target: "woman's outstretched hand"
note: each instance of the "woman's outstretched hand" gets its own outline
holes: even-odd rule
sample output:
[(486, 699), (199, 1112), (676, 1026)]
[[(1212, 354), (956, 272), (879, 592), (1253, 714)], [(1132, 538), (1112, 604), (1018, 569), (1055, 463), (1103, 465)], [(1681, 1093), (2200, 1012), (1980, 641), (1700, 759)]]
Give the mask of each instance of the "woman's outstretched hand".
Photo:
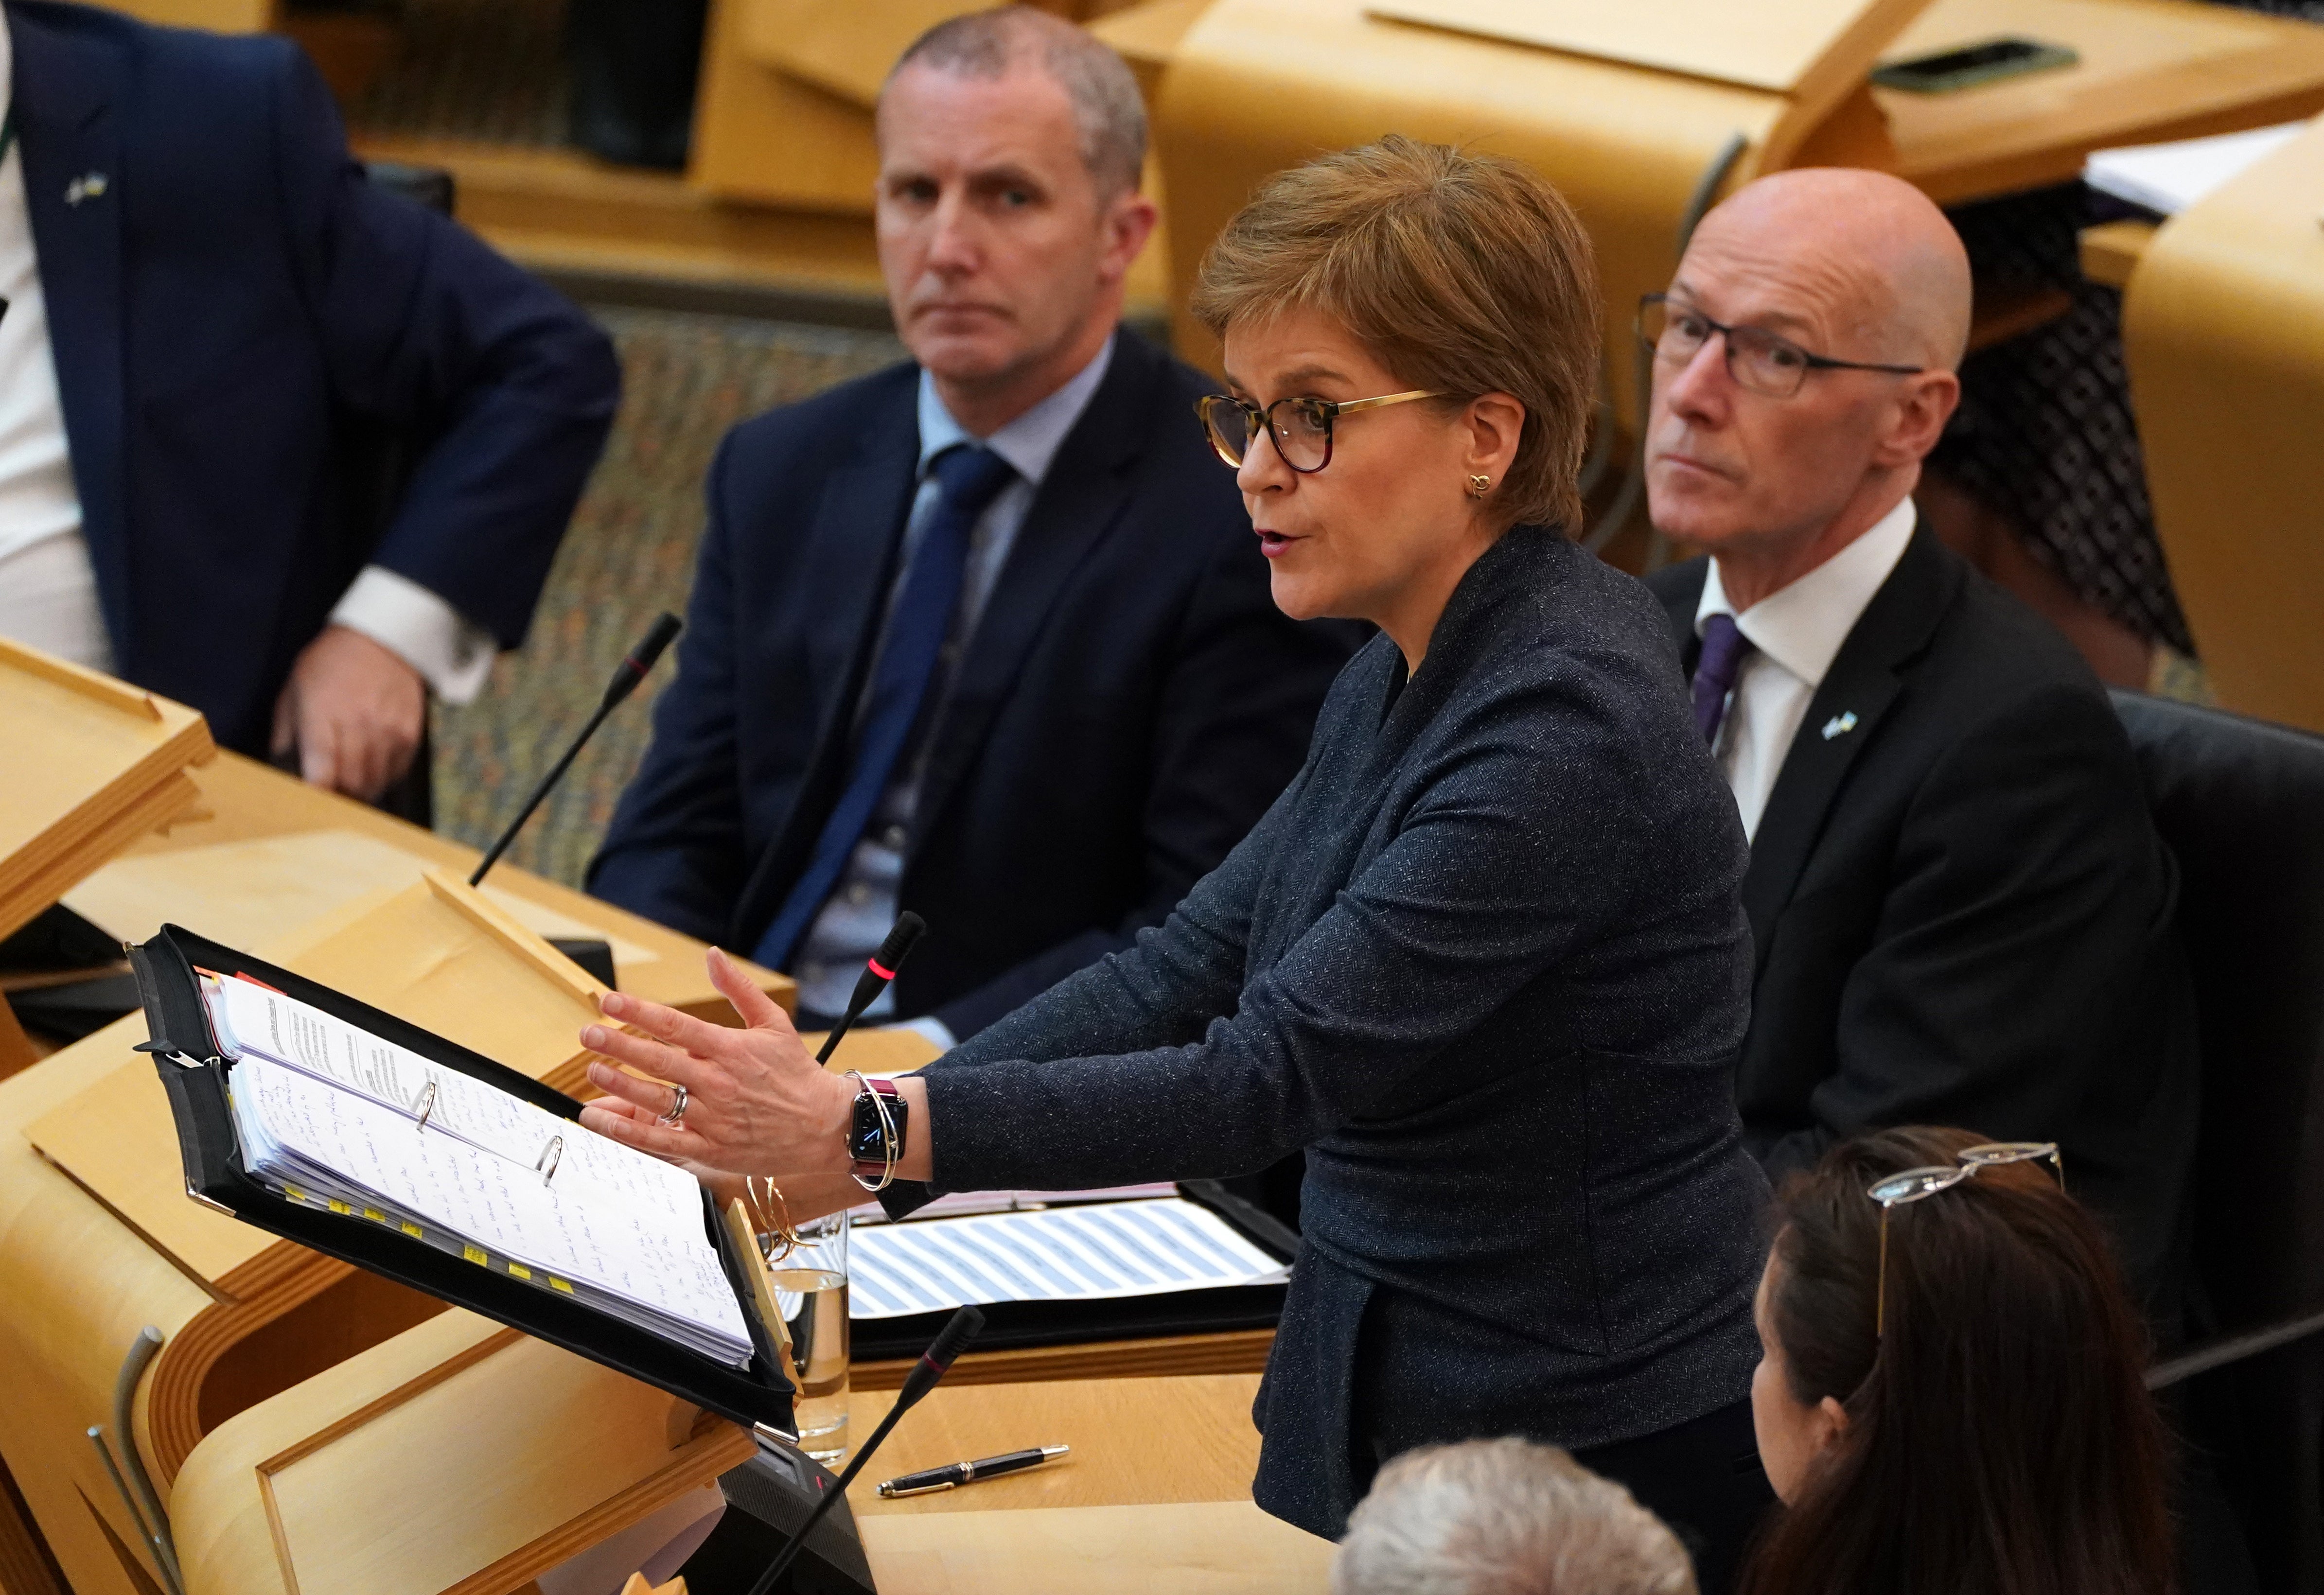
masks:
[[(744, 1029), (716, 1025), (633, 996), (609, 992), (600, 1004), (605, 1018), (646, 1032), (642, 1037), (595, 1024), (580, 1030), (583, 1046), (655, 1078), (643, 1080), (599, 1060), (590, 1063), (587, 1077), (607, 1098), (581, 1110), (586, 1128), (690, 1169), (707, 1180), (716, 1174), (764, 1176), (806, 1186), (840, 1188), (848, 1172), (846, 1143), (854, 1089), (845, 1078), (826, 1074), (812, 1058), (780, 1007), (751, 982), (724, 954), (714, 947), (706, 956), (710, 979), (744, 1021)], [(662, 1122), (678, 1100), (672, 1085), (686, 1087), (685, 1109), (677, 1125)]]

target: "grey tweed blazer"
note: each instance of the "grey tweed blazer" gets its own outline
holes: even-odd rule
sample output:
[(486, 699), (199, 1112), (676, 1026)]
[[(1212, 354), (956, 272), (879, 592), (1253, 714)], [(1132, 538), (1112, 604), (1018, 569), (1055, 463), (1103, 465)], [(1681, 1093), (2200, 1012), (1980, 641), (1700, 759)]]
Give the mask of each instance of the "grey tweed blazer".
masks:
[(1734, 806), (1686, 712), (1665, 618), (1646, 590), (1548, 530), (1517, 528), (1478, 560), (1458, 585), (1416, 677), (1384, 634), (1359, 652), (1332, 688), (1303, 770), (1245, 840), (1156, 928), (1004, 1018), (926, 1070), (937, 1190), (1071, 1187), (1249, 1173), (1305, 1148), (1301, 1251), (1255, 1416), (1265, 1434), (1254, 1498), (1270, 1513), (1335, 1536), (1378, 1459), (1425, 1441), (1518, 1432), (1575, 1448), (1640, 1437), (1741, 1399), (1758, 1351), (1750, 1318), (1766, 1185), (1741, 1141), (1731, 1075), (1748, 1016), (1751, 950), (1738, 890), (1748, 855)]

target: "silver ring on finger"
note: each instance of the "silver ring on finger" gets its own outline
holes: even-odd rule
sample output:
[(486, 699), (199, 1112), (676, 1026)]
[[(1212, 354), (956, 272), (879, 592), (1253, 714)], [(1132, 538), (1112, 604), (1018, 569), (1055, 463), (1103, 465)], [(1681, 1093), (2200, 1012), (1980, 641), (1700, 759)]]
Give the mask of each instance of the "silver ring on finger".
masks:
[(674, 1129), (682, 1128), (682, 1123), (688, 1103), (687, 1088), (682, 1084), (674, 1084), (671, 1088), (673, 1094), (670, 1109), (659, 1118), (659, 1122)]

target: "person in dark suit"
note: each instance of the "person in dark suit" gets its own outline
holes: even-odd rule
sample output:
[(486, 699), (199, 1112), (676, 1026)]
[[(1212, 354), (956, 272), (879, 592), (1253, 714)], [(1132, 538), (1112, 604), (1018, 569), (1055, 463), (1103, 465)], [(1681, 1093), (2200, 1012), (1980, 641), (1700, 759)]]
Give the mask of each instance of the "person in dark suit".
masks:
[[(475, 694), (496, 649), (519, 644), (572, 509), (608, 429), (620, 383), (609, 341), (574, 308), (446, 218), (372, 185), (351, 158), (327, 88), (299, 47), (278, 36), (226, 37), (151, 27), (106, 10), (42, 0), (7, 0), (5, 41), (11, 146), (0, 165), (0, 630), (198, 707), (225, 746), (260, 755), (297, 747), (308, 779), (369, 798), (401, 774), (422, 734), (428, 687), (454, 700)], [(408, 484), (390, 508), (377, 502), (388, 455), (408, 462)]]
[(933, 930), (874, 1014), (911, 1018), (942, 1044), (971, 1034), (1155, 922), (1236, 843), (1293, 774), (1346, 640), (1279, 614), (1234, 490), (1212, 464), (1193, 408), (1204, 380), (1120, 327), (1123, 279), (1151, 229), (1155, 207), (1137, 189), (1145, 121), (1134, 78), (1111, 51), (1068, 24), (1022, 8), (954, 19), (906, 52), (881, 100), (880, 239), (898, 326), (916, 361), (740, 425), (720, 448), (678, 679), (657, 705), (652, 744), (587, 877), (596, 895), (796, 974), (804, 1024), (828, 1024), (900, 910), (918, 912)]
[(2129, 745), (2098, 681), (2064, 637), (1917, 527), (1910, 493), (1953, 404), (1970, 308), (1967, 259), (1941, 212), (1904, 182), (1868, 172), (1799, 171), (1754, 182), (1709, 215), (1643, 327), (1657, 347), (1646, 483), (1655, 526), (1709, 555), (1654, 574), (1698, 711), (1753, 841), (1743, 892), (1756, 945), (1753, 1014), (1736, 1082), (1747, 1137), (1774, 1176), (1811, 1166), (1836, 1142), (1868, 1128), (1959, 1123), (1991, 1139), (2058, 1141), (2070, 1188), (2111, 1221), (2128, 1270), (2168, 1333), (2197, 1101), (2190, 986), (2173, 930), (2176, 866), (2154, 832)]
[(584, 1042), (642, 1074), (593, 1064), (590, 1128), (706, 1172), (771, 1176), (798, 1218), (862, 1200), (853, 1172), (900, 1215), (937, 1190), (1077, 1186), (1244, 1173), (1305, 1148), (1302, 1241), (1255, 1415), (1264, 1437), (1253, 1498), (1277, 1517), (1335, 1537), (1381, 1462), (1418, 1444), (1514, 1433), (1564, 1447), (1697, 1541), (1706, 1590), (1720, 1590), (1769, 1493), (1755, 1461), (1748, 1397), (1764, 1176), (1744, 1146), (1730, 1087), (1749, 980), (1741, 826), (1686, 708), (1663, 616), (1646, 591), (1568, 540), (1599, 360), (1597, 289), (1586, 236), (1564, 201), (1517, 163), (1391, 137), (1275, 178), (1213, 245), (1194, 305), (1222, 338), (1230, 392), (1205, 401), (1214, 444), (1237, 472), (1286, 613), (1363, 618), (1381, 629), (1334, 682), (1305, 767), (1253, 831), (1156, 927), (910, 1076), (865, 1087), (817, 1069), (780, 1010), (715, 954), (712, 971), (750, 1028), (722, 1028), (623, 996)]

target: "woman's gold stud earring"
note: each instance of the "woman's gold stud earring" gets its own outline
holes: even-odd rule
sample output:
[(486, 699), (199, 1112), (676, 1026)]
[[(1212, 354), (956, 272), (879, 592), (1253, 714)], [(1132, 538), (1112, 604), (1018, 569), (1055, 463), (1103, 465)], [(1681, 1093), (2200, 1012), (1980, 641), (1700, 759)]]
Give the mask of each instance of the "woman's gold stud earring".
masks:
[(1477, 499), (1482, 499), (1490, 489), (1492, 483), (1489, 476), (1481, 475), (1471, 475), (1468, 479), (1468, 496)]

